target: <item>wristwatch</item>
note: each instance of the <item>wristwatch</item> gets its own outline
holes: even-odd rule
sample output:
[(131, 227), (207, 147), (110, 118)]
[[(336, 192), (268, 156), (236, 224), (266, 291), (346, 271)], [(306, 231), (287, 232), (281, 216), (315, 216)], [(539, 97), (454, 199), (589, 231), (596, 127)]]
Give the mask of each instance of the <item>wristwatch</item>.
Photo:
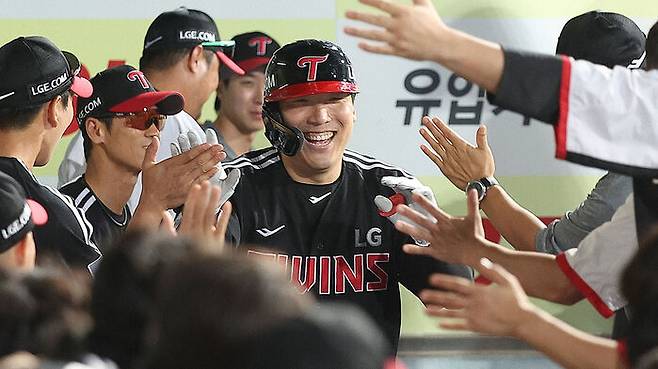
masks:
[(493, 177), (485, 177), (478, 180), (470, 181), (467, 185), (465, 190), (467, 194), (469, 190), (474, 189), (477, 191), (478, 197), (478, 202), (481, 202), (484, 198), (488, 189), (499, 184), (497, 180)]

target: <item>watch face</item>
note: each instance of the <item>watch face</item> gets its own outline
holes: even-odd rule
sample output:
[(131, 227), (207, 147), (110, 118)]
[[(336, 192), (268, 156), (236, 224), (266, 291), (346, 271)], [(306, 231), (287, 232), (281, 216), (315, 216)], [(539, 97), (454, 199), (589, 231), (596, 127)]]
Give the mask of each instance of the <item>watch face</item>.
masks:
[(477, 191), (478, 197), (478, 201), (482, 201), (484, 197), (486, 191), (486, 187), (481, 182), (477, 181), (473, 181), (468, 183), (466, 190), (467, 192), (471, 190), (471, 189), (475, 189)]

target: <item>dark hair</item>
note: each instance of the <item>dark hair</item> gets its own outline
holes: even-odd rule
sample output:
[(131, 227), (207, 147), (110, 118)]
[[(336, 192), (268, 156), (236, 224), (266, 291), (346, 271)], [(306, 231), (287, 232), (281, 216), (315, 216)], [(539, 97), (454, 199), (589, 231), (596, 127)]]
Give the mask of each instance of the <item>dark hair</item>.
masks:
[(658, 21), (651, 28), (647, 34), (646, 47), (646, 69), (649, 70), (654, 69), (658, 69)]
[(2, 345), (1, 354), (20, 350), (53, 359), (67, 361), (79, 359), (86, 351), (85, 341), (92, 324), (88, 313), (89, 291), (89, 279), (82, 273), (71, 273), (58, 269), (38, 269), (31, 273), (4, 277), (0, 283), (1, 307), (0, 312), (0, 341)]
[[(152, 50), (145, 50), (139, 61), (139, 70), (144, 71), (147, 75), (149, 71), (158, 70), (165, 70), (170, 68), (176, 64), (182, 59), (188, 57), (189, 55), (196, 46), (195, 47), (181, 48), (164, 48)], [(215, 56), (214, 52), (204, 49), (204, 55), (207, 63), (210, 63)]]
[(628, 302), (631, 312), (631, 317), (627, 340), (628, 358), (633, 367), (641, 356), (653, 348), (658, 346), (658, 270), (656, 266), (658, 262), (658, 228), (654, 228), (640, 245), (640, 249), (627, 266), (623, 273), (622, 280), (622, 291)]
[[(0, 109), (0, 130), (9, 129), (22, 129), (27, 127), (36, 117), (39, 113), (49, 102), (47, 102), (39, 105), (19, 108), (6, 108)], [(64, 107), (67, 105), (72, 93), (68, 90), (58, 96), (62, 98), (61, 102)]]
[(179, 237), (175, 238), (140, 231), (128, 233), (116, 242), (113, 248), (106, 254), (96, 274), (92, 293), (91, 312), (95, 322), (89, 341), (91, 351), (103, 357), (111, 358), (120, 368), (129, 369), (135, 367), (144, 347), (143, 340), (148, 318), (153, 314), (157, 282), (164, 267), (186, 255), (194, 248), (194, 243), (188, 239)]
[[(91, 149), (92, 151), (93, 144), (87, 133), (86, 128), (86, 117), (80, 129), (83, 140), (83, 146), (85, 158), (88, 160), (91, 154)], [(111, 129), (113, 118), (111, 117), (104, 117), (100, 118), (94, 117), (96, 119), (100, 121), (105, 124), (108, 129)]]
[(175, 265), (164, 274), (159, 288), (158, 311), (154, 320), (155, 345), (148, 364), (150, 368), (169, 369), (188, 367), (199, 369), (242, 367), (241, 342), (271, 327), (285, 319), (301, 315), (306, 309), (309, 296), (300, 294), (285, 277), (276, 263), (266, 264), (259, 259), (237, 254), (222, 255), (191, 258)]

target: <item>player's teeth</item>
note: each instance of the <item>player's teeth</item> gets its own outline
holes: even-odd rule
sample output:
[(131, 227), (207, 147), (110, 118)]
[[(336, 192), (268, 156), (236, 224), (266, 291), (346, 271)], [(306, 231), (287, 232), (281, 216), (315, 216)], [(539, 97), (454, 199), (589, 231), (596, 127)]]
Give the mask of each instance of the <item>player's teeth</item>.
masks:
[(334, 133), (332, 132), (325, 132), (321, 133), (307, 133), (305, 134), (305, 138), (310, 141), (320, 141), (327, 140), (333, 137)]

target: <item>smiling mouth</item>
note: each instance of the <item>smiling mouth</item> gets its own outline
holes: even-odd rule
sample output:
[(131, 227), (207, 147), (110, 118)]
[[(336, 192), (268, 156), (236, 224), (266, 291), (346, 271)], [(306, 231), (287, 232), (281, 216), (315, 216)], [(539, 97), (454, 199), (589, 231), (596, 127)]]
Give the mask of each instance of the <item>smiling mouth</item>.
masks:
[(305, 132), (304, 135), (305, 140), (310, 144), (316, 146), (325, 146), (329, 145), (335, 136), (336, 133), (331, 131), (326, 131), (324, 132)]

